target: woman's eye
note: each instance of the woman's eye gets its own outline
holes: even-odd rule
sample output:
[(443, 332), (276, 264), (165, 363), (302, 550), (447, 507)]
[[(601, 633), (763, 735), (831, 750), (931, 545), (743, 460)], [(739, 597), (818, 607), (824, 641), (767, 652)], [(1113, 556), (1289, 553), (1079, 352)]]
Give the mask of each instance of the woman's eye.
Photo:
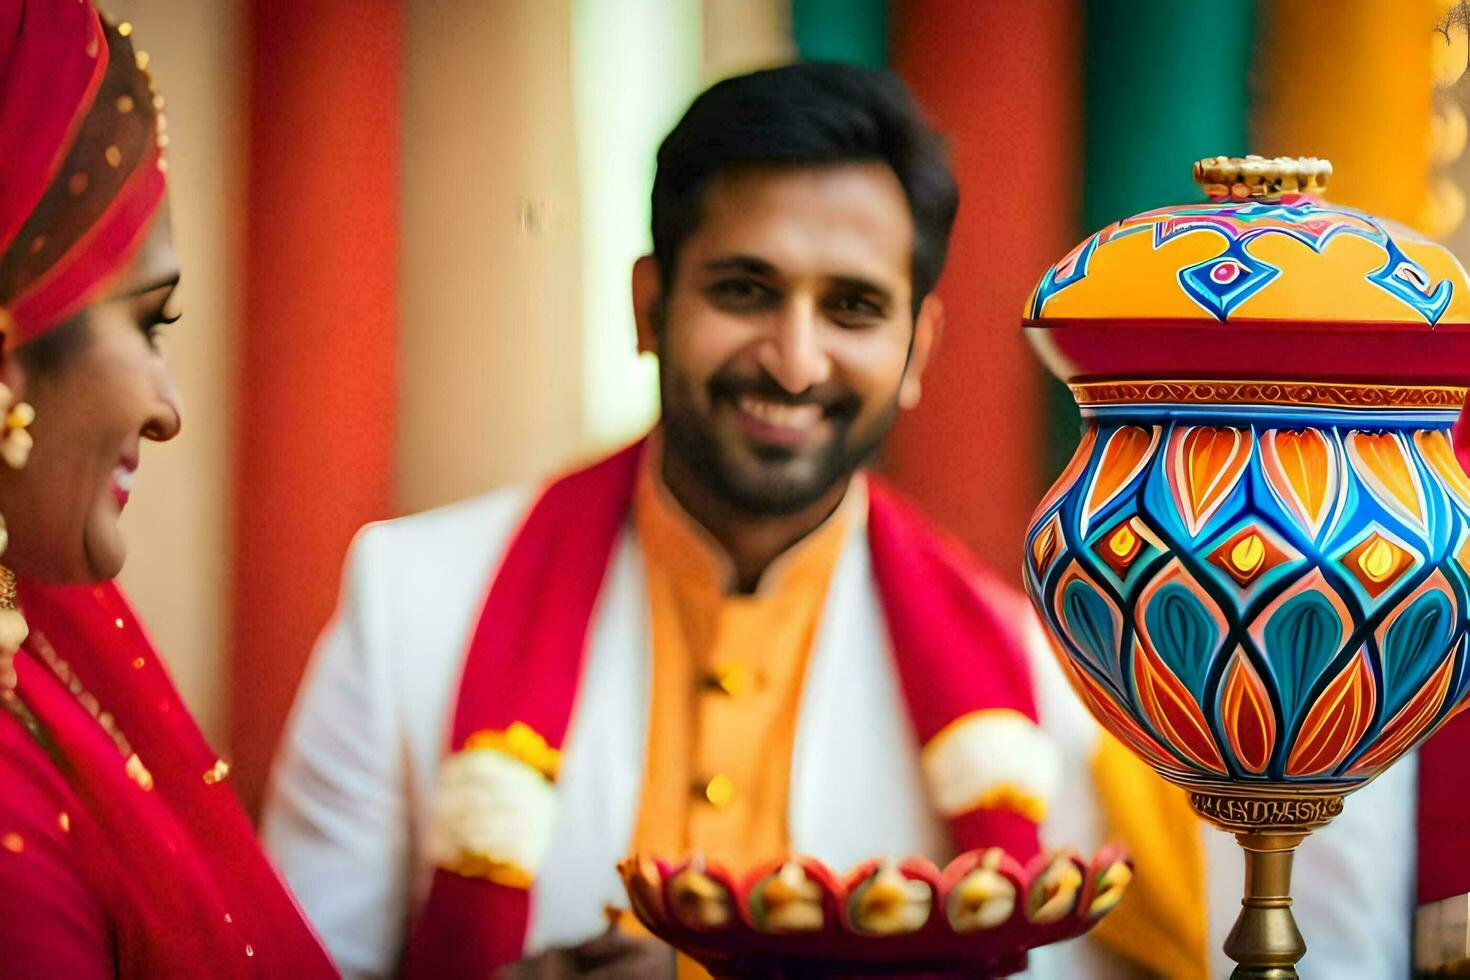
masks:
[(164, 336), (163, 327), (177, 322), (182, 314), (165, 315), (160, 312), (149, 316), (140, 323), (140, 328), (146, 340), (150, 346), (156, 349)]

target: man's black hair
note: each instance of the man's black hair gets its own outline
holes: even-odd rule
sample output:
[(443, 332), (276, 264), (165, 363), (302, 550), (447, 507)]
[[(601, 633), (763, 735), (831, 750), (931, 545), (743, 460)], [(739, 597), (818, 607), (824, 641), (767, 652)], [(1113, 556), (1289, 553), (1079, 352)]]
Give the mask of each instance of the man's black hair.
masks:
[(704, 193), (711, 179), (726, 169), (745, 165), (822, 164), (879, 161), (889, 165), (904, 189), (914, 226), (911, 281), (914, 313), (940, 277), (958, 204), (958, 191), (941, 137), (929, 127), (901, 79), (887, 71), (835, 63), (803, 63), (756, 72), (719, 82), (698, 96), (659, 148), (652, 198), (652, 232), (655, 257), (666, 291), (674, 280), (679, 249), (702, 221)]

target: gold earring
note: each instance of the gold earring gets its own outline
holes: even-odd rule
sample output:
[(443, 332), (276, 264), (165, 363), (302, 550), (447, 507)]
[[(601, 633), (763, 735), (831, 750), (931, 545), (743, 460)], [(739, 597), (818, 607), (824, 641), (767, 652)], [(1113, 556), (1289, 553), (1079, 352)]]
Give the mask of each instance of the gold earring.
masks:
[(15, 575), (7, 568), (0, 566), (0, 692), (13, 690), (16, 682), (13, 665), (13, 657), (28, 637), (28, 626), (18, 606)]
[[(19, 705), (15, 690), (17, 680), (14, 668), (14, 656), (28, 636), (28, 626), (18, 606), (15, 575), (7, 568), (0, 566), (0, 704), (24, 718), (26, 714)], [(3, 422), (3, 433), (0, 437), (0, 457), (16, 469), (24, 467), (33, 439), (27, 429), (34, 420), (34, 409), (24, 402), (12, 404), (12, 392), (0, 382), (0, 404), (11, 405)], [(0, 517), (0, 554), (8, 548), (8, 531), (2, 514)], [(4, 318), (0, 315), (0, 327)]]
[[(13, 691), (15, 680), (12, 657), (28, 636), (28, 626), (18, 606), (15, 575), (7, 568), (0, 566), (0, 693)], [(0, 404), (11, 405), (0, 427), (0, 457), (13, 468), (20, 469), (25, 465), (32, 445), (32, 437), (27, 430), (36, 417), (33, 407), (23, 402), (12, 403), (13, 394), (8, 387), (0, 382)], [(8, 548), (8, 532), (3, 516), (0, 516), (0, 554)]]
[(12, 469), (21, 470), (26, 464), (33, 445), (33, 438), (28, 430), (36, 417), (34, 408), (26, 402), (17, 402), (10, 409), (3, 420), (3, 435), (0, 435), (0, 456)]

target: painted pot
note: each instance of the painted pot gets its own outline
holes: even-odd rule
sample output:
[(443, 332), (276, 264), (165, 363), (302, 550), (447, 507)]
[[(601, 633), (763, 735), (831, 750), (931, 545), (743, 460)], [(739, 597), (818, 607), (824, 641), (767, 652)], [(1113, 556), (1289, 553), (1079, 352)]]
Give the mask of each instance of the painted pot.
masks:
[[(1027, 305), (1026, 330), (1054, 372), (1071, 385), (1087, 423), (1078, 452), (1036, 512), (1026, 536), (1026, 584), (1081, 696), (1105, 726), (1169, 779), (1190, 787), (1316, 788), (1344, 793), (1369, 779), (1444, 721), (1470, 691), (1470, 481), (1455, 459), (1449, 434), (1464, 397), (1454, 366), (1470, 366), (1470, 288), (1460, 264), (1445, 249), (1387, 221), (1301, 193), (1274, 193), (1266, 192), (1153, 211), (1121, 221), (1088, 238), (1044, 276)], [(1285, 181), (1320, 182), (1322, 166), (1288, 161)], [(1211, 160), (1196, 167), (1203, 184), (1225, 190), (1240, 181), (1209, 180)]]
[(1466, 704), (1470, 683), (1470, 480), (1456, 459), (1452, 436), (1470, 366), (1470, 282), (1451, 253), (1406, 228), (1324, 200), (1319, 193), (1330, 169), (1318, 160), (1214, 159), (1195, 165), (1208, 200), (1144, 213), (1092, 234), (1044, 275), (1026, 306), (1024, 329), (1052, 372), (1071, 386), (1086, 424), (1075, 456), (1038, 507), (1025, 536), (1025, 583), (1080, 697), (1103, 725), (1166, 778), (1190, 790), (1195, 810), (1228, 830), (1252, 836), (1251, 861), (1268, 851), (1287, 855), (1273, 895), (1250, 896), (1230, 955), (1262, 969), (1295, 963), (1295, 945), (1262, 952), (1259, 936), (1301, 936), (1262, 922), (1282, 915), (1290, 852), (1304, 834), (1341, 811), (1343, 795), (1372, 779)]
[[(1456, 393), (1434, 388), (1396, 408), (1192, 403), (1238, 386), (1118, 385), (1083, 389), (1090, 424), (1074, 459), (1039, 510), (1027, 538), (1027, 576), (1033, 598), (1062, 649), (1074, 685), (1105, 726), (1165, 776), (1183, 785), (1268, 784), (1347, 792), (1378, 773), (1445, 720), (1470, 690), (1466, 633), (1470, 602), (1470, 483), (1454, 458), (1448, 433), (1459, 407), (1433, 407)], [(1259, 385), (1284, 397), (1291, 386)]]

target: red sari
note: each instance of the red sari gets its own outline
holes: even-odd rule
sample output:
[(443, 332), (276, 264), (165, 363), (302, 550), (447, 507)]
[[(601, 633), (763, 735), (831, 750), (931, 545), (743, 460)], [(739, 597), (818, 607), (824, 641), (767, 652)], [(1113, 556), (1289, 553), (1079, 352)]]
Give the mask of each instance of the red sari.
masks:
[(0, 712), (0, 973), (7, 977), (126, 977), (307, 978), (336, 976), (335, 969), (256, 842), (250, 823), (224, 779), (224, 768), (206, 744), (117, 586), (59, 587), (21, 583), (20, 596), (32, 635), (14, 661), (21, 712)]

